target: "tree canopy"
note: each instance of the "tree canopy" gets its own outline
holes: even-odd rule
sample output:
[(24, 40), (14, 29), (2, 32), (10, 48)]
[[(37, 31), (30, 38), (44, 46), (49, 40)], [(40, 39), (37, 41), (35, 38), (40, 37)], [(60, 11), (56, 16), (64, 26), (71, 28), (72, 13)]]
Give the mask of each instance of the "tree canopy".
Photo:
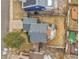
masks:
[(20, 48), (22, 44), (26, 41), (24, 37), (22, 37), (20, 32), (10, 32), (12, 33), (8, 33), (4, 39), (4, 42), (7, 47), (12, 48)]

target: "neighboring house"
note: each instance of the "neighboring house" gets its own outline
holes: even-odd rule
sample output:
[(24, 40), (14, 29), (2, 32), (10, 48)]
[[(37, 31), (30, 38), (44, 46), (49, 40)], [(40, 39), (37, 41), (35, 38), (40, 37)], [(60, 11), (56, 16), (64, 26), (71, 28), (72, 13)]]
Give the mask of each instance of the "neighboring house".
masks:
[(24, 17), (23, 22), (23, 30), (24, 32), (28, 32), (30, 29), (30, 25), (32, 24), (36, 24), (37, 23), (37, 19), (36, 18), (32, 18)]
[[(28, 0), (22, 0), (22, 7), (24, 10), (25, 11), (31, 11), (29, 12), (33, 11), (31, 12), (35, 11), (45, 11), (47, 14), (46, 10), (47, 11), (52, 11), (47, 13), (51, 14), (54, 15), (59, 15), (57, 14), (62, 15), (66, 15), (67, 9), (67, 0), (30, 0), (32, 1)], [(43, 14), (45, 12), (41, 13)], [(45, 15), (46, 15), (46, 14), (45, 13)]]
[(30, 41), (33, 43), (38, 42), (36, 43), (43, 42), (45, 43), (47, 40), (47, 36), (48, 24), (32, 24), (30, 27), (29, 36), (30, 34)]
[(35, 8), (42, 8), (38, 6), (46, 7), (44, 8), (48, 9), (52, 9), (57, 8), (57, 3), (58, 5), (57, 0), (22, 0), (22, 8), (27, 9), (29, 7), (35, 6)]

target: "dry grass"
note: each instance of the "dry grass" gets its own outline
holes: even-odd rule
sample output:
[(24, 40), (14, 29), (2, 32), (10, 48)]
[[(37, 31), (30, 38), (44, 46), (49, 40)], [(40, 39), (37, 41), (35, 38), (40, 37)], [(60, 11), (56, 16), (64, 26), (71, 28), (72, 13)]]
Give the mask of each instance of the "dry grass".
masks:
[(13, 19), (16, 20), (20, 20), (25, 16), (27, 16), (27, 13), (22, 10), (22, 7), (20, 2), (18, 1), (20, 0), (13, 0), (13, 9), (14, 7), (13, 12)]

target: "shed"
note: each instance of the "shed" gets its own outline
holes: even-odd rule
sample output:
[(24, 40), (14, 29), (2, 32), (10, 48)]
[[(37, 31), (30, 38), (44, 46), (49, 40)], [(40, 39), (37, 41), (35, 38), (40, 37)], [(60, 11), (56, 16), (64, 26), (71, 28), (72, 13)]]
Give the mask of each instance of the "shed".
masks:
[(30, 27), (29, 36), (30, 34), (30, 39), (32, 43), (39, 42), (46, 42), (47, 40), (47, 36), (48, 24), (32, 24)]
[(37, 23), (37, 19), (36, 18), (32, 18), (24, 17), (23, 22), (23, 30), (24, 32), (28, 32), (30, 29), (30, 25), (32, 24), (36, 24)]

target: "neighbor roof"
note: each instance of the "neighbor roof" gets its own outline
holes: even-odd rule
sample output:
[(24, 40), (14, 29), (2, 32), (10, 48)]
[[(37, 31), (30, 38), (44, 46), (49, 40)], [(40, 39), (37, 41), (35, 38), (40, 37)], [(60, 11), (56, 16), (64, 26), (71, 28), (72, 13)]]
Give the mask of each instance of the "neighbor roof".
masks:
[(32, 24), (35, 23), (33, 24), (37, 23), (37, 19), (36, 18), (32, 18), (24, 17), (23, 20), (23, 24)]
[(36, 32), (39, 33), (37, 32), (42, 33), (46, 33), (48, 28), (48, 24), (32, 24), (30, 27), (30, 32)]

